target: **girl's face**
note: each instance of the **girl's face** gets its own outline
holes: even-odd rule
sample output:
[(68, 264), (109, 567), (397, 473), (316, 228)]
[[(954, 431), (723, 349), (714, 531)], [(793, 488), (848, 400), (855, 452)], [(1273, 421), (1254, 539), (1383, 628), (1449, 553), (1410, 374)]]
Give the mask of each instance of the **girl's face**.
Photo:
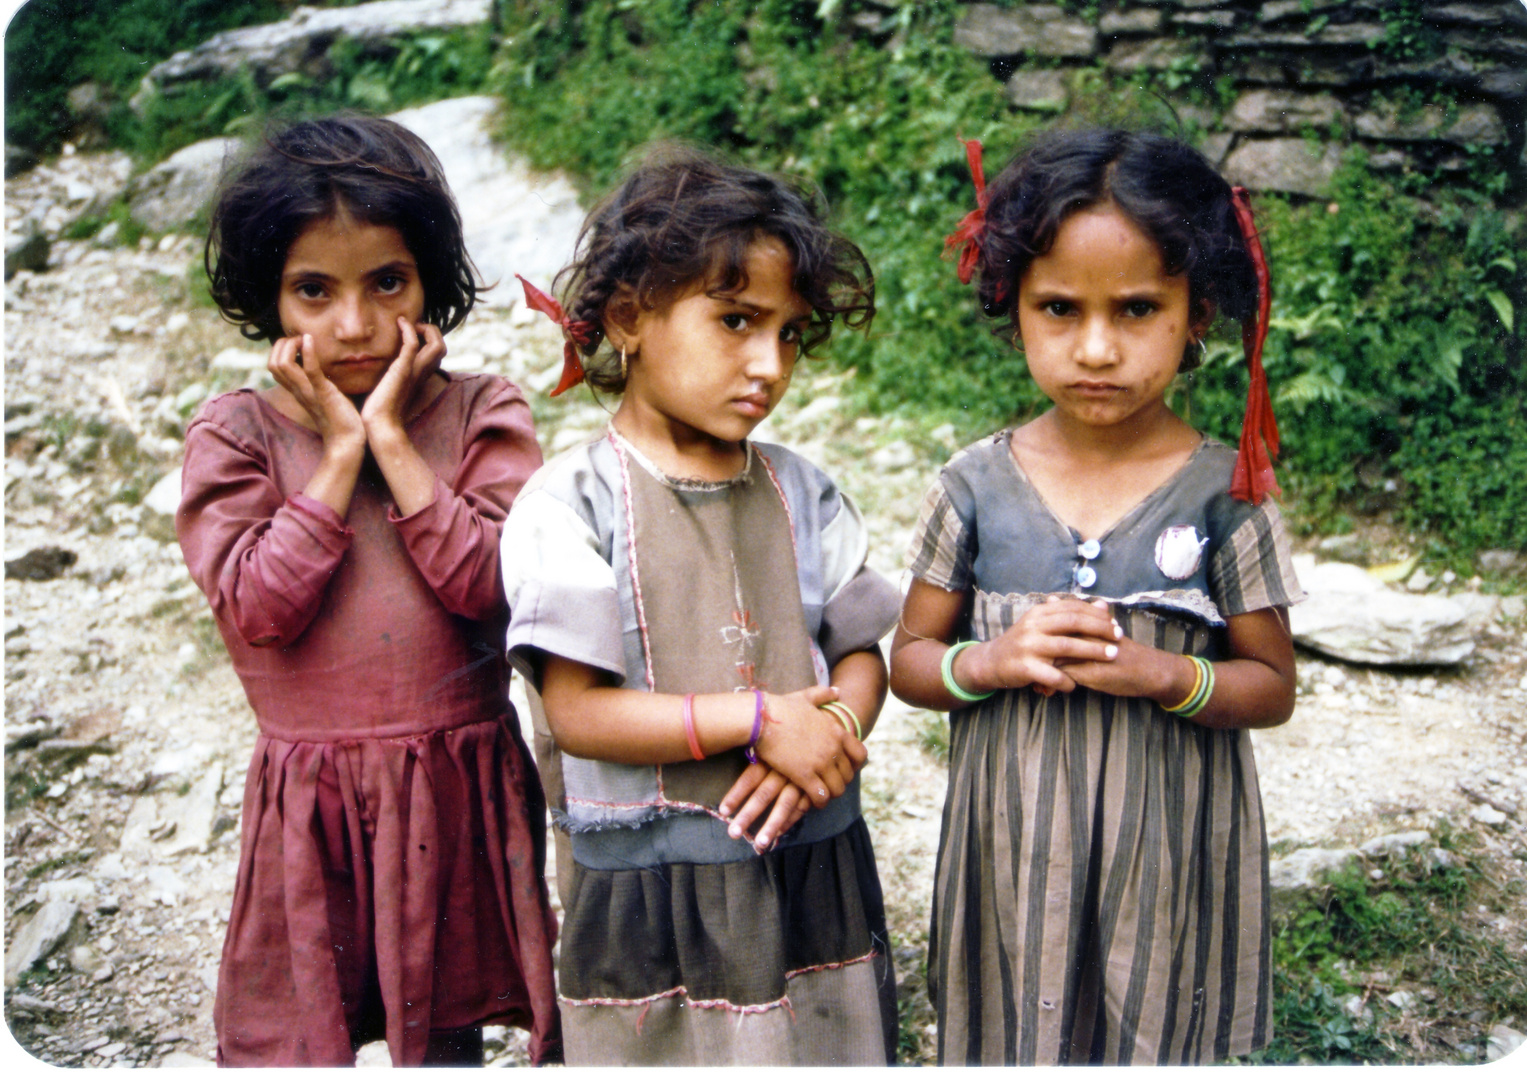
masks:
[(1075, 212), (1061, 224), (1050, 251), (1034, 259), (1019, 285), (1017, 308), (1019, 329), (1031, 374), (1062, 416), (1092, 427), (1110, 427), (1164, 409), (1163, 395), (1177, 373), (1187, 343), (1203, 331), (1207, 320), (1190, 318), (1190, 288), (1186, 275), (1166, 275), (1155, 241), (1110, 203)]
[(423, 314), (425, 296), (415, 260), (395, 227), (364, 223), (344, 211), (307, 225), (290, 247), (279, 287), (278, 312), (286, 336), (312, 335), (320, 368), (342, 393), (354, 397), (371, 393), (401, 349), (400, 315), (416, 325)]
[(733, 449), (777, 406), (789, 384), (811, 307), (793, 288), (794, 259), (779, 240), (765, 237), (750, 247), (745, 263), (748, 286), (735, 294), (711, 295), (699, 284), (659, 309), (637, 311), (631, 331), (620, 333), (614, 343), (634, 353), (621, 409), (636, 431), (654, 435), (680, 453), (693, 450), (703, 455), (710, 443)]

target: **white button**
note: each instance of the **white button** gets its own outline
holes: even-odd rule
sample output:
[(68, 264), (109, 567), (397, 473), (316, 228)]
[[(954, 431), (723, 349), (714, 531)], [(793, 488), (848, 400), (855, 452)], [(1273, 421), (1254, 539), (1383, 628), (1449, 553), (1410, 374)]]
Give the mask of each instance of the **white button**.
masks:
[(1078, 554), (1084, 559), (1090, 560), (1097, 558), (1100, 552), (1100, 542), (1096, 539), (1089, 539), (1078, 546)]
[(1097, 579), (1097, 573), (1090, 567), (1084, 567), (1078, 569), (1075, 576), (1077, 584), (1083, 588), (1089, 588), (1094, 585)]

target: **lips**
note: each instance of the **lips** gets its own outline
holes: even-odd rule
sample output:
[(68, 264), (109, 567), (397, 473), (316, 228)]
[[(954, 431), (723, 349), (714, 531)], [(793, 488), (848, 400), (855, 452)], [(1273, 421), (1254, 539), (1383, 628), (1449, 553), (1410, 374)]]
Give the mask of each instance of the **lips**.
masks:
[(1082, 396), (1091, 397), (1103, 397), (1116, 395), (1122, 392), (1123, 388), (1115, 384), (1087, 381), (1079, 381), (1070, 384), (1069, 388), (1072, 392)]
[(768, 414), (770, 406), (769, 396), (764, 393), (754, 393), (734, 399), (734, 403), (740, 412), (749, 417), (761, 419)]

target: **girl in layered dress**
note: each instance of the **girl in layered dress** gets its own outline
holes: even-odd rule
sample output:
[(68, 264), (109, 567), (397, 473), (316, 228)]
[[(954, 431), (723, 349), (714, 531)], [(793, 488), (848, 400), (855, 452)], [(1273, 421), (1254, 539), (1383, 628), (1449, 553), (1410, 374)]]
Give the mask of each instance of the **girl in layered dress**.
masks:
[[(929, 979), (939, 1018), (939, 1055), (944, 1063), (1192, 1063), (1248, 1053), (1268, 1042), (1271, 1004), (1267, 850), (1249, 729), (1284, 723), (1294, 707), (1294, 658), (1285, 608), (1300, 598), (1283, 526), (1269, 492), (1277, 437), (1259, 361), (1269, 292), (1245, 190), (1231, 188), (1197, 152), (1173, 140), (1112, 130), (1052, 135), (1019, 157), (984, 191), (977, 143), (969, 145), (979, 204), (950, 241), (963, 246), (962, 281), (976, 273), (982, 310), (1013, 335), (1051, 408), (1028, 423), (977, 442), (953, 457), (927, 495), (909, 551), (913, 579), (893, 647), (891, 687), (905, 701), (951, 713), (950, 768), (930, 934)], [(1216, 314), (1244, 323), (1252, 388), (1240, 453), (1200, 434), (1169, 410), (1163, 396), (1179, 372), (1194, 366)]]
[(440, 370), (445, 333), (465, 319), (477, 292), (455, 205), (435, 157), (417, 136), (390, 121), (337, 117), (275, 131), (224, 183), (213, 213), (206, 263), (219, 308), (249, 336), (269, 340), (273, 390), (240, 390), (211, 399), (187, 431), (178, 533), (188, 567), (209, 601), (260, 728), (244, 791), (241, 856), (214, 1009), (222, 1065), (348, 1065), (360, 1043), (385, 1036), (395, 1065), (483, 1063), (482, 1024), (526, 1026), (534, 1061), (561, 1056), (551, 954), (556, 929), (544, 881), (545, 799), (508, 697), (501, 643), (508, 616), (499, 574), (499, 530), (517, 491), (541, 461), (526, 402), (515, 386), (496, 376), (458, 376)]
[(884, 699), (886, 672), (877, 641), (896, 623), (896, 589), (865, 566), (866, 531), (855, 507), (820, 470), (786, 449), (747, 439), (785, 394), (799, 354), (825, 339), (833, 321), (866, 325), (874, 308), (871, 275), (859, 250), (825, 229), (816, 199), (781, 180), (673, 148), (656, 152), (589, 216), (562, 305), (526, 283), (527, 301), (561, 322), (568, 337), (561, 390), (581, 380), (622, 397), (607, 432), (551, 461), (522, 492), (504, 530), (502, 563), (512, 614), (508, 653), (539, 689), (557, 752), (561, 811), (572, 855), (558, 881), (565, 912), (558, 983), (570, 1064), (874, 1064), (892, 1060), (896, 1036), (895, 996), (878, 875), (857, 794), (866, 738)]

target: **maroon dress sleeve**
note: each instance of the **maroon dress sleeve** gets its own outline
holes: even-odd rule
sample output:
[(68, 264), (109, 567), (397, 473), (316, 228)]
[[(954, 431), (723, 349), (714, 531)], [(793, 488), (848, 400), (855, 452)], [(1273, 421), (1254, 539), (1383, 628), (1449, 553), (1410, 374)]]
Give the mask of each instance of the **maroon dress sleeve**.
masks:
[(494, 379), (490, 389), (474, 398), (466, 415), (460, 466), (448, 484), (437, 477), (434, 501), (416, 513), (400, 517), (394, 508), (389, 514), (415, 564), (444, 607), (454, 614), (481, 622), (502, 614), (506, 608), (501, 577), (499, 543), (502, 524), (519, 490), (543, 461), (527, 403), (514, 384)]
[(177, 535), (191, 576), (207, 596), (216, 619), (253, 646), (277, 646), (292, 642), (304, 632), (319, 610), (332, 575), (349, 546), (353, 535), (332, 509), (299, 493), (285, 499), (272, 477), (266, 449), (245, 440), (214, 419), (203, 416), (193, 423), (186, 436), (182, 481), (182, 499), (176, 518)]

